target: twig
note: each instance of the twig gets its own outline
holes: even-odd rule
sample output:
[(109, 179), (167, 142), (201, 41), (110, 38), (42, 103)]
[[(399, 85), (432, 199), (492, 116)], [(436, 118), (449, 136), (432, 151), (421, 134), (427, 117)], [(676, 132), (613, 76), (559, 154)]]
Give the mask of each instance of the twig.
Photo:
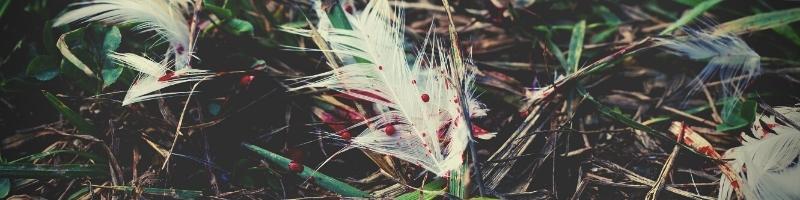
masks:
[(183, 135), (180, 131), (185, 115), (187, 109), (192, 96), (199, 84), (206, 80), (209, 77), (206, 77), (194, 84), (188, 95), (177, 124), (174, 139), (167, 155), (162, 165), (161, 170), (162, 171), (165, 169), (168, 164), (177, 142), (180, 135)]
[(661, 106), (662, 109), (687, 118), (691, 119), (695, 121), (703, 123), (712, 127), (716, 127), (718, 124), (707, 120), (690, 114), (668, 106)]
[[(674, 161), (678, 154), (681, 146), (676, 144), (667, 160), (666, 160), (657, 180), (652, 188), (646, 195), (645, 200), (655, 200), (658, 196), (665, 186), (665, 182), (671, 171)], [(687, 128), (685, 124), (682, 125), (681, 131), (677, 139), (677, 143), (681, 143), (684, 136), (685, 131)]]
[(712, 112), (712, 116), (713, 120), (717, 123), (722, 123), (722, 120), (718, 111), (716, 108), (715, 102), (708, 89), (705, 85), (701, 85), (706, 98), (709, 103), (709, 106)]

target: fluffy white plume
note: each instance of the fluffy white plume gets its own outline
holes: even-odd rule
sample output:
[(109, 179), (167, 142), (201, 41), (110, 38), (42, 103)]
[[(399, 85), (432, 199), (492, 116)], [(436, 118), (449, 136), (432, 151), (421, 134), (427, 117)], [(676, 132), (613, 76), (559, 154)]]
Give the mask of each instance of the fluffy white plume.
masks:
[[(716, 74), (722, 82), (723, 93), (725, 97), (740, 97), (752, 78), (760, 73), (760, 56), (755, 52), (740, 38), (734, 34), (715, 35), (708, 31), (684, 29), (688, 36), (674, 39), (658, 38), (656, 40), (657, 45), (664, 47), (674, 54), (690, 58), (690, 59), (708, 61), (708, 63), (692, 83), (695, 87), (690, 91), (690, 95), (702, 89), (702, 84), (708, 81)], [(723, 110), (722, 116), (729, 116), (732, 108)]]
[[(800, 152), (800, 130), (793, 127), (776, 122), (774, 116), (760, 115), (752, 129), (753, 136), (743, 134), (743, 145), (729, 150), (725, 155), (725, 159), (732, 159), (730, 163), (735, 172), (741, 176), (742, 183), (738, 183), (746, 199), (800, 199)], [(780, 107), (774, 109), (796, 123), (800, 122), (800, 108)], [(733, 190), (732, 183), (723, 177), (720, 184), (719, 198), (724, 200), (731, 199)]]
[[(419, 53), (411, 57), (407, 56), (404, 46), (403, 24), (384, 0), (375, 0), (369, 2), (363, 11), (356, 15), (346, 14), (352, 30), (329, 27), (327, 19), (318, 25), (320, 34), (340, 60), (345, 61), (344, 66), (321, 74), (296, 79), (297, 83), (290, 90), (298, 90), (312, 88), (325, 88), (335, 90), (357, 98), (373, 102), (378, 106), (386, 108), (382, 112), (351, 128), (365, 124), (368, 128), (350, 140), (350, 147), (367, 149), (399, 158), (419, 165), (440, 176), (447, 176), (447, 172), (462, 165), (462, 155), (470, 138), (465, 116), (475, 117), (486, 113), (482, 105), (473, 99), (471, 86), (474, 76), (463, 66), (456, 66), (446, 49), (433, 38), (426, 41)], [(310, 30), (286, 28), (287, 32), (310, 36)], [(462, 110), (462, 101), (468, 104), (468, 111)]]
[(192, 57), (193, 48), (193, 44), (190, 40), (190, 29), (184, 14), (189, 8), (190, 2), (187, 0), (94, 0), (73, 4), (72, 6), (79, 7), (68, 12), (57, 18), (52, 26), (58, 26), (74, 22), (93, 22), (97, 21), (114, 24), (136, 23), (134, 30), (142, 32), (154, 32), (157, 37), (157, 43), (168, 42), (170, 47), (165, 57), (174, 57), (176, 69), (180, 70), (188, 65)]
[(182, 83), (199, 81), (210, 78), (213, 75), (204, 70), (185, 68), (174, 71), (168, 69), (168, 65), (163, 63), (158, 63), (146, 58), (134, 54), (126, 53), (122, 54), (118, 53), (111, 53), (111, 58), (122, 65), (140, 72), (140, 75), (128, 91), (123, 101), (123, 106), (134, 103), (154, 99), (188, 94), (191, 92), (174, 92), (151, 94), (154, 92), (170, 86)]

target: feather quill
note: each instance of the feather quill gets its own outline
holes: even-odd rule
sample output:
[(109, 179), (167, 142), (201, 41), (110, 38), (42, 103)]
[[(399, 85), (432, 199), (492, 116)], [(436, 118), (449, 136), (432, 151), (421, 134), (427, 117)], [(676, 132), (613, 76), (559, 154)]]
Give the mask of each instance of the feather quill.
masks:
[(173, 57), (176, 70), (180, 70), (188, 66), (191, 60), (193, 52), (193, 44), (191, 40), (189, 26), (184, 16), (189, 9), (191, 2), (188, 0), (93, 0), (91, 1), (81, 2), (72, 4), (71, 6), (80, 7), (65, 13), (56, 19), (53, 25), (54, 27), (75, 22), (101, 22), (113, 24), (122, 24), (135, 23), (137, 24), (133, 29), (140, 32), (154, 32), (157, 37), (157, 43), (168, 42), (170, 46), (165, 56), (166, 58)]
[[(296, 79), (290, 90), (294, 91), (312, 88), (325, 88), (337, 91), (359, 99), (370, 101), (383, 108), (379, 114), (349, 128), (367, 125), (368, 128), (349, 141), (349, 147), (366, 149), (393, 156), (418, 165), (440, 176), (447, 176), (448, 171), (458, 168), (462, 163), (462, 155), (470, 138), (464, 116), (477, 117), (486, 113), (484, 107), (474, 99), (473, 91), (470, 86), (474, 77), (470, 71), (453, 63), (453, 59), (434, 37), (425, 41), (420, 51), (413, 58), (406, 55), (402, 30), (403, 24), (384, 0), (376, 0), (368, 3), (362, 12), (355, 15), (345, 14), (353, 29), (339, 29), (328, 26), (329, 22), (323, 19), (317, 26), (321, 36), (330, 46), (330, 51), (345, 62), (343, 66), (324, 73)], [(287, 32), (310, 36), (311, 30), (284, 28)], [(467, 102), (469, 110), (462, 110), (461, 101)], [(359, 58), (366, 62), (355, 62), (347, 57)], [(461, 100), (462, 93), (467, 95)], [(429, 46), (430, 52), (424, 51)], [(317, 13), (325, 13), (319, 9)]]
[[(725, 159), (733, 159), (729, 163), (733, 169), (741, 178), (742, 182), (740, 188), (746, 199), (800, 199), (800, 162), (800, 130), (793, 127), (776, 122), (774, 116), (760, 115), (757, 119), (752, 129), (753, 135), (742, 134), (743, 142), (742, 146), (730, 149), (725, 155)], [(796, 123), (800, 122), (800, 107), (777, 107), (776, 111)], [(723, 200), (732, 199), (733, 184), (727, 178), (723, 177), (720, 182), (719, 199)]]
[[(668, 50), (668, 52), (694, 60), (703, 61), (708, 61), (707, 65), (701, 71), (693, 82), (691, 83), (694, 87), (690, 90), (689, 95), (702, 90), (702, 84), (708, 81), (716, 74), (722, 83), (722, 88), (724, 97), (740, 97), (752, 78), (759, 74), (761, 69), (760, 64), (760, 56), (747, 45), (742, 39), (735, 35), (731, 34), (716, 35), (711, 31), (684, 29), (687, 34), (685, 37), (670, 39), (664, 38), (655, 38), (656, 44)], [(733, 107), (732, 106), (722, 111), (722, 115), (726, 117), (730, 115)]]
[(121, 65), (140, 72), (140, 74), (128, 91), (124, 97), (122, 106), (134, 103), (153, 99), (184, 95), (191, 93), (189, 92), (171, 92), (152, 94), (154, 92), (173, 85), (189, 82), (195, 82), (210, 78), (214, 75), (204, 70), (188, 68), (179, 69), (174, 71), (169, 69), (168, 65), (164, 63), (159, 63), (138, 55), (127, 53), (112, 53), (109, 56)]

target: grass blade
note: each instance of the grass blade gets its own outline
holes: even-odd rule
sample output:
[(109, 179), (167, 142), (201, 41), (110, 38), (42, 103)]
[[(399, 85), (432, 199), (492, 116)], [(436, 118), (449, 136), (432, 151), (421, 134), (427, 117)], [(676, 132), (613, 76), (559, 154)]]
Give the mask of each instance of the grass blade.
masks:
[(16, 163), (7, 163), (5, 164), (0, 164), (0, 177), (8, 177), (31, 178), (39, 179), (56, 178), (60, 178), (71, 179), (88, 177), (97, 178), (107, 177), (108, 174), (104, 166), (99, 165), (81, 164), (46, 165), (38, 164)]
[(56, 97), (50, 93), (46, 91), (42, 91), (43, 94), (52, 105), (72, 124), (76, 126), (81, 133), (86, 134), (90, 134), (94, 133), (95, 128), (91, 123), (87, 121), (78, 114), (68, 107)]
[(87, 75), (93, 77), (95, 76), (94, 72), (90, 68), (90, 67), (83, 62), (76, 56), (72, 52), (67, 44), (66, 39), (67, 37), (71, 37), (72, 34), (83, 34), (83, 28), (79, 28), (69, 32), (62, 34), (59, 38), (56, 45), (58, 49), (65, 58)]
[(669, 34), (675, 30), (691, 22), (696, 18), (704, 13), (722, 1), (723, 0), (709, 0), (701, 3), (697, 5), (683, 15), (678, 20), (671, 24), (661, 32), (660, 31), (659, 35), (665, 35)]
[[(202, 191), (192, 190), (173, 189), (153, 188), (142, 188), (142, 192), (145, 194), (154, 195), (186, 200), (195, 199), (201, 198), (203, 194)], [(135, 187), (127, 186), (104, 186), (94, 185), (93, 187), (108, 189), (123, 191), (128, 192), (133, 192)]]
[(573, 27), (569, 50), (565, 68), (566, 74), (570, 74), (576, 72), (578, 67), (579, 62), (583, 49), (584, 39), (586, 27), (586, 20), (582, 20)]
[(795, 22), (800, 20), (800, 8), (794, 8), (785, 10), (777, 11), (752, 15), (724, 23), (716, 27), (713, 33), (717, 35), (730, 33), (737, 34), (741, 34), (753, 32), (767, 29), (776, 28), (780, 26)]
[[(312, 178), (316, 184), (331, 191), (346, 197), (369, 197), (368, 193), (324, 174), (318, 172), (313, 169), (303, 165), (303, 171), (297, 174), (299, 176), (303, 178)], [(289, 170), (288, 166), (291, 160), (269, 151), (254, 145), (244, 143), (243, 146), (248, 149), (256, 153), (285, 170)]]
[(436, 198), (436, 197), (444, 194), (445, 181), (441, 179), (437, 179), (426, 184), (422, 186), (421, 190), (407, 193), (401, 195), (396, 198), (398, 200), (431, 200)]

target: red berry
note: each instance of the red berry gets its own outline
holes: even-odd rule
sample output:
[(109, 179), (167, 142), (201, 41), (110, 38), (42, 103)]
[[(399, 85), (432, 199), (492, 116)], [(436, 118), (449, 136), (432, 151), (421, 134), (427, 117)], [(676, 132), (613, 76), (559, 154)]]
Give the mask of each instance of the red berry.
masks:
[(249, 86), (254, 79), (255, 78), (254, 75), (244, 75), (246, 76), (242, 76), (240, 80), (240, 85), (245, 87)]
[(423, 94), (422, 93), (421, 98), (423, 102), (427, 102), (431, 99), (430, 98), (428, 94)]
[(394, 126), (392, 125), (387, 125), (384, 129), (384, 133), (385, 131), (386, 135), (391, 136), (395, 134), (396, 132), (396, 130)]
[(352, 138), (351, 134), (348, 132), (346, 131), (339, 134), (339, 136), (344, 140), (349, 142)]
[(167, 71), (163, 76), (159, 77), (158, 81), (163, 82), (171, 80), (175, 76), (174, 72), (170, 71)]
[(288, 165), (289, 170), (295, 173), (299, 173), (302, 172), (304, 167), (299, 163), (294, 161), (291, 161)]

